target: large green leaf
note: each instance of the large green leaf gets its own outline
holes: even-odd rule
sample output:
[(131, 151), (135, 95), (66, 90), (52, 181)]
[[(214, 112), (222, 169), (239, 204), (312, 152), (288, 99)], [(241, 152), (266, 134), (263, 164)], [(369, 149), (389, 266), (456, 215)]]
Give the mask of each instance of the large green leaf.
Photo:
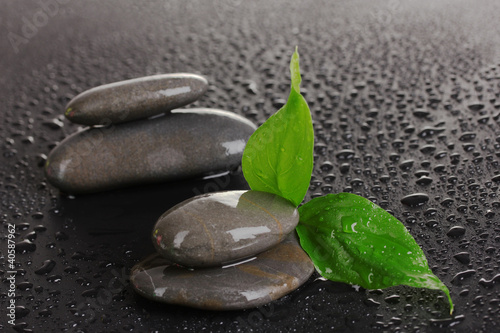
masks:
[(453, 310), (453, 304), (447, 287), (430, 270), (424, 253), (402, 223), (383, 209), (363, 197), (348, 193), (332, 194), (314, 199), (299, 208), (300, 220), (297, 230), (302, 247), (310, 256), (318, 272), (325, 278), (335, 281), (358, 285), (368, 289), (377, 289), (400, 285), (441, 290), (447, 295), (450, 305), (450, 314)]
[(242, 167), (244, 175), (251, 189), (273, 193), (281, 196), (289, 200), (297, 206), (301, 203), (307, 192), (311, 177), (313, 166), (313, 156), (314, 136), (310, 111), (306, 101), (300, 93), (300, 85), (301, 79), (299, 65), (299, 56), (296, 50), (290, 62), (291, 82), (291, 90), (287, 103), (255, 131), (248, 141), (242, 157)]

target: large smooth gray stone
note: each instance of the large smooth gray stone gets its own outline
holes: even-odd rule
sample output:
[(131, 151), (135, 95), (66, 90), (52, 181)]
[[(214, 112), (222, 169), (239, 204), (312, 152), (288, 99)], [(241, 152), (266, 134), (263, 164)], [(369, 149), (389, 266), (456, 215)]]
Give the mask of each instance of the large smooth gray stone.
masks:
[(291, 292), (303, 284), (311, 275), (314, 270), (314, 266), (307, 255), (298, 244), (294, 231), (283, 242), (256, 256), (253, 260), (245, 261), (238, 265), (233, 265), (223, 268), (218, 267), (190, 269), (175, 265), (171, 265), (168, 260), (157, 254), (150, 256), (132, 268), (130, 280), (135, 291), (145, 297), (157, 301), (210, 310), (233, 310), (257, 307), (277, 299)]
[(298, 224), (299, 216), (296, 207), (289, 201), (275, 194), (257, 191), (226, 191), (200, 195), (180, 203), (169, 210), (161, 216), (154, 227), (152, 236), (154, 245), (158, 253), (171, 261), (184, 266), (195, 267), (216, 266), (236, 261), (259, 253), (281, 242)]
[(65, 115), (70, 122), (86, 125), (95, 125), (125, 122), (148, 117), (181, 107), (197, 100), (206, 92), (208, 86), (207, 81), (204, 77), (193, 74), (177, 73), (179, 74), (166, 74), (149, 76), (102, 85), (88, 90), (78, 95), (70, 101), (66, 107)]
[(171, 114), (162, 117), (120, 124), (109, 127), (98, 127), (86, 129), (67, 138), (54, 148), (48, 157), (45, 170), (46, 176), (50, 183), (66, 192), (75, 193), (94, 192), (138, 184), (168, 181), (208, 175), (230, 169), (240, 164), (245, 143), (257, 127), (248, 120), (231, 112), (209, 109), (187, 109), (185, 110), (173, 110)]

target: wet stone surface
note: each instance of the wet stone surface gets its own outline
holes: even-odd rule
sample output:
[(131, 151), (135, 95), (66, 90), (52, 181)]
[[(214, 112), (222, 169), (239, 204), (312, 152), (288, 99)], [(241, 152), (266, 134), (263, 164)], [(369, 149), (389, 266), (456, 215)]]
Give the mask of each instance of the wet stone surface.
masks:
[(215, 266), (226, 264), (255, 255), (281, 242), (297, 225), (299, 218), (297, 209), (287, 200), (273, 194), (256, 191), (227, 191), (201, 195), (185, 201), (172, 208), (160, 217), (153, 229), (152, 237), (154, 246), (158, 253), (170, 261), (177, 264), (190, 267)]
[(150, 117), (161, 113), (184, 106), (199, 99), (207, 91), (208, 84), (205, 78), (194, 74), (181, 73), (177, 74), (167, 74), (144, 77), (102, 85), (83, 92), (71, 100), (66, 107), (65, 115), (67, 119), (74, 123), (86, 125), (108, 125)]
[(256, 128), (249, 120), (230, 112), (210, 109), (173, 110), (168, 116), (120, 124), (110, 127), (90, 128), (72, 135), (59, 144), (49, 155), (46, 164), (45, 171), (49, 182), (63, 191), (70, 193), (84, 193), (101, 191), (138, 184), (177, 180), (195, 177), (199, 177), (230, 170), (241, 163), (241, 157), (247, 140)]
[(242, 263), (220, 267), (187, 269), (179, 266), (170, 264), (167, 260), (157, 254), (152, 255), (132, 268), (130, 280), (135, 291), (144, 296), (153, 300), (163, 302), (210, 310), (233, 310), (251, 308), (264, 305), (289, 293), (303, 284), (312, 274), (314, 267), (308, 256), (299, 245), (294, 232), (278, 245)]

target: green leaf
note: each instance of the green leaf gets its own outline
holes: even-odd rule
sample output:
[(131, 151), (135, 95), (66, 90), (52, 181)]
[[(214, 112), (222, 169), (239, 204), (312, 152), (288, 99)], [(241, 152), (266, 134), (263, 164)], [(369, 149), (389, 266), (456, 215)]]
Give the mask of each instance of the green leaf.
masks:
[(292, 57), (290, 64), (291, 80), (291, 90), (287, 103), (255, 131), (248, 141), (242, 157), (242, 168), (244, 176), (251, 189), (273, 193), (281, 196), (289, 200), (297, 206), (303, 201), (308, 189), (313, 167), (313, 158), (314, 136), (310, 111), (306, 101), (300, 93), (300, 85), (301, 79), (299, 65), (299, 56), (296, 50)]
[(400, 285), (441, 290), (447, 295), (450, 305), (450, 314), (453, 310), (453, 305), (448, 288), (430, 270), (424, 253), (402, 223), (383, 209), (363, 197), (348, 193), (341, 193), (315, 198), (299, 208), (300, 220), (297, 230), (302, 247), (310, 256), (318, 272), (327, 279), (361, 286), (367, 289), (377, 289)]

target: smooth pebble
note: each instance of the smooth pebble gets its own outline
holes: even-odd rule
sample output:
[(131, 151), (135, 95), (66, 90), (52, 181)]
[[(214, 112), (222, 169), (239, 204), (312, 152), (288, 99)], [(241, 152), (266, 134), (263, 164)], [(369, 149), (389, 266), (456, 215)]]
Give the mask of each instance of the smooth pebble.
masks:
[(277, 299), (291, 292), (308, 280), (314, 270), (314, 266), (309, 258), (299, 245), (294, 231), (283, 242), (260, 254), (255, 257), (241, 263), (220, 267), (189, 269), (170, 263), (158, 254), (150, 256), (132, 268), (130, 280), (134, 290), (142, 296), (157, 301), (210, 310), (235, 310), (258, 307)]
[(74, 123), (86, 125), (107, 125), (111, 123), (118, 123), (150, 117), (164, 112), (184, 106), (197, 100), (206, 92), (208, 85), (207, 81), (204, 77), (193, 74), (179, 73), (177, 74), (165, 74), (149, 76), (102, 85), (83, 92), (72, 99), (66, 107), (65, 115), (67, 119)]
[(251, 190), (249, 191), (227, 191), (200, 195), (180, 203), (169, 210), (159, 218), (153, 230), (152, 238), (156, 251), (170, 261), (184, 266), (195, 267), (215, 266), (237, 261), (261, 252), (277, 244), (297, 226), (299, 217), (296, 207), (289, 201), (275, 194)]
[(255, 125), (243, 117), (230, 112), (210, 109), (173, 110), (171, 115), (110, 126), (89, 128), (67, 138), (54, 148), (48, 157), (45, 168), (46, 177), (51, 184), (66, 192), (73, 193), (95, 192), (138, 184), (177, 180), (214, 174), (229, 170), (239, 165), (246, 142), (255, 129)]

